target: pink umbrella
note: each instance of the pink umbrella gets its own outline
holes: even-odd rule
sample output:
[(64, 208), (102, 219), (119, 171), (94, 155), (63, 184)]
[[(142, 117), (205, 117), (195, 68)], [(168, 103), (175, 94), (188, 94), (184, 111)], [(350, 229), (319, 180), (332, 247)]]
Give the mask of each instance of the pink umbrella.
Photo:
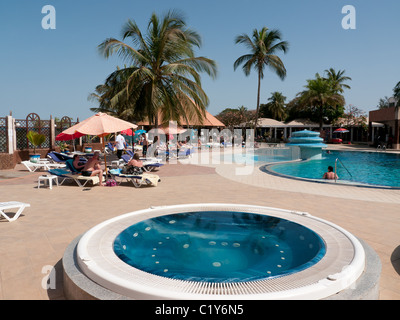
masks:
[[(85, 135), (95, 135), (101, 137), (103, 137), (111, 133), (117, 132), (125, 130), (132, 128), (137, 128), (137, 125), (108, 115), (100, 112), (85, 120), (65, 130), (56, 137), (56, 140), (60, 141), (71, 140), (78, 138)], [(105, 143), (103, 138), (103, 148), (105, 148)], [(107, 173), (106, 157), (105, 160), (106, 171)]]

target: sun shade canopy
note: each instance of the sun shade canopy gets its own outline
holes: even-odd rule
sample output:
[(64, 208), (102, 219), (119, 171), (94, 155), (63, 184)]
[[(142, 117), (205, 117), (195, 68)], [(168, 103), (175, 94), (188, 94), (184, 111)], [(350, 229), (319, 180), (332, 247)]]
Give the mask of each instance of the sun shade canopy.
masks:
[(133, 129), (137, 129), (137, 125), (108, 115), (100, 112), (85, 120), (67, 129), (58, 135), (57, 134), (56, 140), (61, 141), (72, 140), (81, 137), (85, 135), (93, 135), (103, 137), (111, 133), (117, 132), (133, 128)]

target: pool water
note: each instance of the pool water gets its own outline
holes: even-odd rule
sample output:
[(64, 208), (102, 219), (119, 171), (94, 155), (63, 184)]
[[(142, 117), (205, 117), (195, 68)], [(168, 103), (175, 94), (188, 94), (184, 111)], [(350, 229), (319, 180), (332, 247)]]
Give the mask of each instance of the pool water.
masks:
[(146, 220), (131, 226), (122, 232), (114, 241), (114, 252), (126, 263), (138, 269), (152, 274), (175, 279), (206, 282), (236, 282), (251, 281), (280, 276), (303, 270), (317, 263), (325, 254), (325, 245), (320, 236), (313, 231), (299, 224), (283, 219), (264, 215), (240, 212), (211, 211), (191, 212), (168, 215)]
[(340, 181), (347, 181), (375, 186), (400, 187), (400, 154), (394, 154), (379, 152), (364, 152), (342, 151), (333, 151), (329, 154), (323, 150), (322, 159), (274, 165), (270, 169), (275, 172), (282, 174), (301, 178), (316, 179), (322, 179), (323, 174), (327, 171), (328, 166), (335, 167), (335, 161), (338, 157), (341, 160), (337, 162), (337, 173)]
[(267, 148), (257, 149), (250, 153), (245, 153), (244, 149), (244, 153), (226, 154), (221, 155), (221, 163), (236, 163), (240, 164), (247, 163), (268, 163), (283, 162), (288, 161), (295, 160), (299, 158), (300, 152), (298, 147), (294, 147), (290, 148)]

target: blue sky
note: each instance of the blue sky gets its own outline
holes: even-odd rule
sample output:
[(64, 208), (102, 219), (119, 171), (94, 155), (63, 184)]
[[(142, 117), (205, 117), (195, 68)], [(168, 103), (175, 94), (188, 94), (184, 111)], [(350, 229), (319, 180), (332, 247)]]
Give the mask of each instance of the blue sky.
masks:
[[(244, 46), (234, 44), (235, 36), (244, 33), (251, 34), (254, 28), (260, 29), (264, 26), (281, 31), (284, 40), (290, 42), (290, 50), (281, 56), (287, 70), (287, 77), (283, 82), (274, 73), (267, 71), (261, 85), (261, 102), (265, 103), (273, 91), (281, 91), (289, 102), (316, 73), (332, 67), (338, 70), (346, 70), (346, 74), (352, 78), (350, 84), (353, 89), (345, 91), (346, 105), (351, 104), (367, 112), (375, 108), (380, 98), (391, 95), (393, 88), (400, 79), (400, 65), (399, 61), (400, 45), (398, 41), (400, 2), (396, 0), (324, 0), (251, 0), (245, 1), (229, 0), (145, 0), (83, 0), (2, 0), (0, 4), (0, 36), (2, 40), (0, 54), (0, 86), (1, 90), (0, 116), (8, 115), (11, 110), (14, 118), (25, 118), (28, 113), (35, 112), (42, 118), (70, 116), (82, 120), (92, 115), (89, 108), (96, 104), (87, 100), (88, 95), (122, 62), (115, 58), (106, 60), (97, 52), (97, 46), (108, 37), (121, 38), (120, 33), (123, 24), (129, 19), (135, 20), (142, 30), (146, 28), (149, 17), (154, 12), (162, 14), (171, 9), (178, 9), (185, 15), (187, 24), (202, 36), (203, 45), (197, 52), (197, 56), (205, 56), (216, 61), (218, 65), (218, 77), (214, 80), (203, 74), (202, 80), (203, 86), (210, 99), (209, 111), (214, 115), (228, 107), (235, 108), (243, 106), (254, 110), (256, 105), (257, 80), (255, 71), (247, 78), (241, 69), (233, 70), (233, 62), (248, 51)], [(56, 30), (44, 30), (41, 25), (42, 17), (42, 7), (49, 4), (56, 8)], [(342, 28), (342, 8), (346, 5), (353, 5), (356, 10), (356, 30), (346, 30)]]

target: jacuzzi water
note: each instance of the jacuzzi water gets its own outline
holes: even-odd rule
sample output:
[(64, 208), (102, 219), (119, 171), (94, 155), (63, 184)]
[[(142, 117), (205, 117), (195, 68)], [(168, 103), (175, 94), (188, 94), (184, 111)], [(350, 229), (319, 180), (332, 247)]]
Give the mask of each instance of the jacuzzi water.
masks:
[(335, 160), (338, 158), (342, 161), (337, 163), (337, 173), (339, 177), (339, 181), (347, 181), (357, 183), (366, 184), (372, 186), (384, 186), (400, 188), (400, 154), (395, 154), (375, 152), (333, 151), (329, 154), (323, 151), (322, 159), (316, 160), (297, 162), (275, 165), (270, 168), (274, 172), (290, 176), (311, 179), (321, 179), (328, 166), (335, 167)]
[(157, 217), (140, 222), (129, 227), (119, 234), (114, 243), (114, 250), (118, 257), (131, 266), (152, 274), (175, 279), (205, 282), (240, 282), (257, 280), (276, 277), (300, 271), (312, 266), (322, 259), (325, 253), (325, 243), (317, 233), (299, 224), (280, 218), (264, 215), (242, 212), (224, 212), (206, 211), (204, 212), (188, 212)]

